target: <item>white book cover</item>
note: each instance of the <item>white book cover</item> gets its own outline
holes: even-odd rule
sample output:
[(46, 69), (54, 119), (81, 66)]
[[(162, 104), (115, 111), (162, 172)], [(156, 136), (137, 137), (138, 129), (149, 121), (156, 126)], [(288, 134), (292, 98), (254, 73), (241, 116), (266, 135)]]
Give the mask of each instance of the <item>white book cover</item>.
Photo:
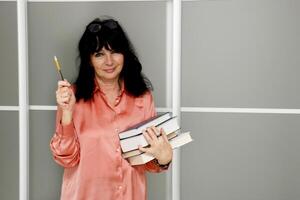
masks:
[(169, 112), (166, 113), (162, 114), (154, 117), (142, 122), (135, 125), (136, 126), (131, 127), (124, 131), (119, 134), (119, 138), (122, 139), (123, 139), (134, 136), (139, 134), (143, 132), (142, 131), (151, 126), (156, 126), (162, 123), (171, 118), (172, 118), (172, 114)]
[[(143, 147), (147, 146), (148, 144), (146, 140), (142, 134), (140, 134), (133, 137), (131, 137), (120, 140), (120, 144), (122, 149), (122, 152), (126, 152), (138, 149), (139, 144), (140, 145)], [(163, 128), (165, 132), (167, 135), (178, 130), (179, 130), (180, 127), (179, 126), (177, 117), (173, 117), (175, 118), (170, 119), (156, 127), (161, 128)]]

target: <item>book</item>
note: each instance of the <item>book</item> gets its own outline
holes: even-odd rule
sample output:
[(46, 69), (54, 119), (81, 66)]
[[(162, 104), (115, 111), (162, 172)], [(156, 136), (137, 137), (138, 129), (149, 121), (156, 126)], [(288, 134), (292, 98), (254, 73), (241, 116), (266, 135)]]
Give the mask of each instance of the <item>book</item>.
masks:
[[(122, 157), (125, 159), (129, 157), (135, 156), (143, 153), (138, 149), (135, 150), (131, 150), (133, 151), (126, 152), (122, 154)], [(169, 140), (177, 136), (177, 134), (178, 133), (174, 132), (167, 135), (168, 140)], [(149, 146), (148, 144), (146, 147)], [(160, 135), (159, 137), (161, 137)]]
[[(194, 140), (192, 138), (189, 131), (184, 133), (178, 134), (178, 135), (169, 141), (173, 149), (180, 147)], [(151, 155), (146, 153), (142, 153), (142, 154), (134, 156), (127, 158), (128, 162), (133, 166), (134, 165), (139, 165), (144, 164), (154, 159), (155, 158)]]
[[(120, 140), (120, 145), (123, 153), (137, 149), (139, 145), (143, 147), (147, 146), (148, 144), (148, 143), (141, 132), (139, 135), (132, 136), (127, 138), (123, 139)], [(180, 129), (178, 122), (177, 117), (173, 117), (173, 118), (167, 120), (155, 127), (159, 128), (157, 129), (163, 128), (166, 134), (167, 135)], [(156, 133), (159, 134), (161, 133)]]
[(137, 135), (142, 133), (142, 131), (151, 126), (157, 126), (167, 120), (171, 118), (172, 118), (172, 114), (170, 112), (166, 112), (166, 113), (161, 114), (153, 117), (147, 120), (137, 124), (129, 128), (124, 131), (123, 131), (119, 134), (119, 138), (122, 139), (123, 139)]

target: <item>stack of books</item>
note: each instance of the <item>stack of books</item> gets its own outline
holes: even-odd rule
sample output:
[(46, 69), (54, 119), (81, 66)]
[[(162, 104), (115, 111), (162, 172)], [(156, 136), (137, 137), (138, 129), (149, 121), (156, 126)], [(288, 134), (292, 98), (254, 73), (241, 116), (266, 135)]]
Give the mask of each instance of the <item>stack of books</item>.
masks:
[[(178, 133), (180, 128), (177, 117), (172, 117), (172, 114), (169, 112), (167, 112), (149, 119), (138, 124), (120, 133), (119, 135), (123, 158), (127, 159), (131, 165), (140, 165), (148, 162), (154, 159), (154, 156), (142, 152), (138, 150), (138, 146), (146, 147), (149, 146), (142, 133), (147, 128), (153, 126), (157, 127), (158, 129), (163, 128), (171, 145), (173, 149), (177, 148), (192, 141), (191, 136), (189, 132), (182, 133)], [(161, 137), (161, 134), (156, 136)]]

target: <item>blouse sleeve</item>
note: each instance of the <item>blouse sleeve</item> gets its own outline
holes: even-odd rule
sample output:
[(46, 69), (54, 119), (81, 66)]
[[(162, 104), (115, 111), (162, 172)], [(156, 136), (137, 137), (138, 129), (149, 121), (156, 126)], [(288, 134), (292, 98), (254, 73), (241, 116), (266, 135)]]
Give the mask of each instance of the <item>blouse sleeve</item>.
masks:
[[(155, 106), (152, 94), (150, 92), (145, 95), (145, 116), (146, 118), (144, 119), (148, 119), (157, 115), (155, 108)], [(159, 166), (155, 160), (153, 160), (143, 165), (145, 169), (146, 170), (150, 172), (159, 172), (167, 170), (169, 168)]]
[(76, 135), (74, 126), (73, 122), (67, 125), (62, 125), (61, 123), (61, 119), (62, 113), (61, 109), (58, 109), (56, 117), (56, 130), (50, 142), (50, 148), (52, 152), (55, 162), (64, 167), (67, 168), (76, 166), (79, 162), (80, 158), (80, 146), (77, 135)]
[(155, 108), (155, 106), (152, 94), (151, 92), (147, 92), (145, 95), (144, 99), (145, 111), (145, 119), (148, 119), (157, 115)]

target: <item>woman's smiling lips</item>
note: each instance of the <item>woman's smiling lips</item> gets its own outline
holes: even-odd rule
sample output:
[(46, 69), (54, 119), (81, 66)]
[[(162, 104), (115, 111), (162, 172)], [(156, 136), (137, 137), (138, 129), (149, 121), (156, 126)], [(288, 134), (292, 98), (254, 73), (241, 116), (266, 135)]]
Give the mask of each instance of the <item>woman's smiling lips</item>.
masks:
[(103, 71), (105, 71), (107, 73), (111, 73), (115, 71), (115, 68), (111, 68), (107, 69), (103, 69)]

